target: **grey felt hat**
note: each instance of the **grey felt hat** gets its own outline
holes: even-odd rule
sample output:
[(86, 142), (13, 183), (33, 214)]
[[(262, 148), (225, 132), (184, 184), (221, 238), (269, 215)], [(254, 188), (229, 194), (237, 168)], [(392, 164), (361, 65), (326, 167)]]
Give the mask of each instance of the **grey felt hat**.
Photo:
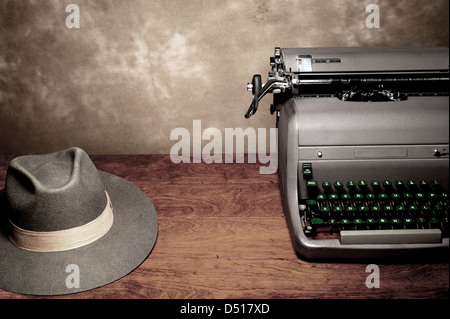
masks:
[(156, 241), (158, 229), (157, 216), (153, 205), (143, 192), (131, 183), (115, 175), (97, 170), (87, 154), (79, 148), (73, 148), (50, 154), (24, 156), (13, 159), (9, 164), (4, 189), (0, 190), (0, 288), (15, 293), (38, 295), (56, 295), (67, 294), (89, 290), (108, 284), (128, 274), (140, 265), (150, 253)]

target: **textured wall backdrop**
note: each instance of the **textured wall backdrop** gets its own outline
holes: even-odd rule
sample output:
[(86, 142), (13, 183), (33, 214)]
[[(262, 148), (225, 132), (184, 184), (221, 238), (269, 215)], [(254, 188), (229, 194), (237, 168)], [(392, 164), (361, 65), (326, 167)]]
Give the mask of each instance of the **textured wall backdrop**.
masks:
[[(192, 129), (193, 119), (202, 120), (202, 128), (215, 127), (220, 129), (242, 127), (265, 128), (274, 127), (276, 119), (267, 112), (271, 98), (266, 98), (257, 114), (247, 121), (244, 117), (252, 96), (246, 90), (246, 85), (254, 73), (261, 73), (265, 79), (274, 47), (353, 46), (448, 46), (448, 0), (230, 0), (226, 1), (212, 0), (0, 0), (0, 154), (17, 154), (49, 152), (72, 146), (78, 146), (93, 154), (168, 153), (175, 142), (170, 140), (170, 132), (177, 127)], [(373, 3), (380, 7), (380, 29), (369, 29), (365, 26), (366, 6)], [(67, 29), (65, 22), (69, 14), (65, 10), (68, 4), (76, 4), (80, 9), (80, 29)]]

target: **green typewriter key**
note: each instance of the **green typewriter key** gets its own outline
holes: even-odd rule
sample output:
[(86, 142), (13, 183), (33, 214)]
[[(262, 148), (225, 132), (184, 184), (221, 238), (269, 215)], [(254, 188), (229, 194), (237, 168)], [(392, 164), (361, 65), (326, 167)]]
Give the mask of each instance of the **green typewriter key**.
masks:
[(387, 225), (389, 223), (388, 219), (384, 218), (379, 218), (378, 221), (379, 224), (382, 225)]
[(330, 208), (327, 206), (323, 206), (320, 208), (320, 212), (324, 213), (328, 213), (330, 212)]
[(393, 212), (394, 208), (392, 205), (387, 205), (383, 207), (383, 210), (387, 212)]
[(314, 180), (308, 180), (307, 182), (306, 180), (306, 185), (308, 189), (313, 189), (318, 187), (318, 182)]
[(421, 217), (420, 216), (417, 220), (417, 223), (422, 225), (426, 223), (427, 221), (425, 218)]
[(390, 219), (392, 220), (390, 221), (394, 229), (398, 229), (401, 228), (401, 220), (397, 218), (392, 218), (394, 219)]
[(371, 193), (367, 193), (369, 194), (366, 194), (366, 199), (367, 199), (371, 200), (376, 198), (375, 194)]
[(337, 189), (342, 189), (344, 185), (344, 183), (340, 181), (336, 181), (334, 184), (334, 187)]
[(343, 208), (340, 206), (334, 206), (333, 208), (333, 212), (335, 213), (339, 213), (343, 212)]
[(401, 197), (402, 196), (398, 193), (392, 193), (391, 196), (392, 199), (400, 199)]
[(414, 196), (410, 193), (404, 193), (403, 196), (404, 199), (412, 199), (413, 197)]
[(327, 181), (323, 181), (325, 182), (322, 182), (322, 186), (323, 188), (328, 190), (329, 189), (330, 189), (332, 185), (331, 182)]
[(414, 180), (408, 180), (407, 182), (407, 186), (409, 187), (413, 187), (417, 186), (417, 182)]
[(330, 219), (329, 218), (328, 223), (330, 226), (334, 226), (338, 225), (338, 221), (335, 219)]
[(360, 180), (359, 182), (358, 180), (358, 186), (362, 189), (366, 189), (368, 186), (368, 182), (364, 180)]
[(356, 182), (352, 181), (348, 181), (347, 183), (347, 187), (350, 189), (352, 189), (356, 188), (356, 184), (357, 186)]
[(338, 200), (339, 199), (339, 195), (335, 194), (330, 194), (329, 197), (330, 200)]
[(306, 203), (308, 207), (312, 207), (312, 208), (316, 207), (317, 203), (315, 200), (307, 200)]
[(444, 192), (443, 191), (440, 195), (440, 198), (443, 199), (448, 199), (449, 195), (448, 193)]
[(364, 195), (359, 193), (355, 193), (357, 194), (354, 194), (354, 199), (356, 199), (360, 200), (364, 199)]
[(373, 218), (368, 218), (367, 220), (366, 218), (366, 223), (369, 229), (376, 229), (377, 227), (377, 223), (375, 219)]
[(422, 181), (419, 181), (419, 185), (420, 187), (424, 187), (428, 186), (428, 181), (424, 180), (420, 180)]
[(433, 180), (431, 183), (432, 187), (439, 187), (441, 186), (441, 182), (438, 180)]
[(411, 218), (406, 218), (405, 217), (404, 222), (407, 227), (410, 227), (414, 225), (414, 220)]
[(360, 206), (359, 205), (358, 210), (359, 212), (363, 212), (364, 213), (369, 211), (369, 208), (366, 206), (362, 206), (364, 205)]
[(420, 209), (421, 209), (422, 212), (427, 213), (431, 211), (431, 206), (427, 205), (422, 205)]
[(431, 199), (438, 199), (438, 195), (439, 194), (435, 193), (432, 192), (428, 194), (428, 198)]
[(383, 186), (386, 187), (390, 187), (392, 186), (392, 182), (388, 180), (384, 180), (382, 183)]
[(444, 210), (442, 206), (438, 204), (437, 204), (433, 206), (433, 211), (438, 214), (443, 212)]
[(415, 194), (415, 196), (416, 199), (424, 199), (425, 198), (425, 194), (423, 193), (419, 193), (421, 192)]
[(334, 231), (332, 230), (337, 228), (339, 223), (338, 224), (338, 220), (334, 219), (329, 219), (328, 222), (330, 232), (332, 232)]
[(360, 227), (364, 225), (364, 221), (362, 219), (356, 218), (358, 219), (354, 219), (353, 222), (357, 229), (361, 229), (362, 228)]
[(341, 219), (340, 223), (342, 224), (340, 225), (350, 225), (351, 223), (352, 222), (348, 219)]
[(395, 208), (395, 209), (398, 213), (402, 213), (406, 211), (406, 207), (402, 205), (397, 205)]
[(326, 200), (326, 195), (322, 194), (318, 194), (317, 197), (316, 197), (318, 201), (322, 201), (321, 202)]
[(312, 164), (310, 163), (304, 163), (302, 164), (303, 176), (308, 179), (311, 178), (312, 174)]
[(374, 180), (370, 182), (372, 183), (371, 184), (372, 188), (376, 189), (379, 188), (380, 188), (381, 184), (379, 181)]
[(405, 186), (405, 183), (404, 182), (400, 180), (396, 180), (395, 183), (394, 183), (397, 188), (400, 188)]
[(324, 224), (323, 220), (320, 218), (312, 218), (311, 220), (311, 224), (317, 226), (317, 225), (321, 225)]
[(371, 206), (370, 209), (372, 212), (379, 212), (381, 211), (381, 207), (377, 206)]
[(341, 198), (345, 200), (349, 200), (353, 198), (352, 197), (350, 194), (343, 194), (342, 193)]
[(419, 208), (417, 205), (413, 204), (408, 206), (408, 210), (411, 212), (416, 212), (420, 209)]
[(388, 199), (390, 197), (385, 193), (380, 193), (379, 195), (378, 193), (378, 198), (384, 200), (384, 199)]
[(352, 206), (347, 206), (346, 209), (346, 211), (350, 213), (355, 212), (357, 211), (356, 207)]
[(431, 227), (434, 228), (439, 228), (440, 224), (440, 223), (439, 219), (432, 217), (434, 218), (430, 218), (429, 222)]

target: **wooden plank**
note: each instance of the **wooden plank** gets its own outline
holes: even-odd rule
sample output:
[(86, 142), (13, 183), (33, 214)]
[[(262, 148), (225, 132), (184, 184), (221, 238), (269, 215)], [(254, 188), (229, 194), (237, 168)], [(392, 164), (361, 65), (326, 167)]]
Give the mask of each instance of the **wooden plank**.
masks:
[[(405, 298), (448, 299), (448, 265), (440, 264), (425, 265), (421, 264), (380, 265), (380, 289), (369, 289), (366, 285), (366, 264), (344, 264), (310, 263), (295, 259), (185, 259), (162, 260), (151, 257), (136, 270), (124, 278), (98, 289), (72, 295), (55, 297), (60, 299), (69, 298), (106, 298), (110, 299), (125, 298), (156, 299), (229, 299), (366, 299), (384, 298), (388, 299)], [(15, 295), (0, 291), (0, 298), (33, 298), (30, 296)], [(353, 309), (335, 309), (340, 312), (353, 311)]]
[(227, 258), (284, 258), (288, 257), (295, 258), (295, 254), (291, 244), (285, 220), (281, 218), (195, 218), (181, 218), (177, 219), (171, 218), (161, 218), (159, 222), (159, 232), (157, 242), (151, 256), (158, 259), (172, 259)]
[[(162, 263), (151, 258), (137, 271), (136, 275), (150, 278), (162, 276), (169, 277), (178, 277), (176, 281), (165, 280), (170, 286), (157, 286), (157, 280), (148, 281), (155, 294), (160, 290), (159, 298), (259, 298), (263, 299), (282, 298), (339, 298), (448, 298), (448, 267), (442, 264), (434, 265), (380, 265), (380, 289), (369, 289), (366, 285), (366, 264), (343, 264), (309, 263), (296, 259), (216, 259), (202, 260), (177, 266), (177, 261)], [(428, 288), (424, 289), (425, 281)]]
[(113, 173), (139, 185), (147, 183), (206, 183), (210, 184), (221, 183), (278, 183), (278, 174), (273, 174), (262, 175), (258, 172), (261, 164), (255, 163), (214, 163), (208, 164), (204, 163), (173, 163), (168, 155), (105, 155), (101, 156), (95, 155), (90, 157), (98, 169)]
[(280, 217), (284, 216), (280, 193), (278, 184), (268, 184), (264, 183), (262, 184), (160, 184), (143, 185), (141, 188), (144, 192), (152, 201), (160, 218), (175, 217), (189, 218), (204, 217)]

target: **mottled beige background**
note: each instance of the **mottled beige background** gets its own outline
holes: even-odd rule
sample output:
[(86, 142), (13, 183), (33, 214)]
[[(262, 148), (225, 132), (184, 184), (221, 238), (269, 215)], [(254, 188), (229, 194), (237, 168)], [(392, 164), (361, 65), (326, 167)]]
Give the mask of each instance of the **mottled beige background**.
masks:
[[(274, 47), (353, 46), (448, 46), (448, 0), (265, 0), (196, 1), (192, 0), (67, 0), (0, 0), (0, 154), (16, 154), (49, 152), (76, 145), (93, 154), (168, 153), (175, 142), (170, 140), (170, 132), (177, 127), (185, 127), (192, 131), (192, 120), (202, 120), (202, 129), (215, 126), (224, 132), (224, 128), (274, 127), (276, 119), (267, 112), (271, 97), (265, 99), (256, 115), (248, 120), (243, 118), (252, 97), (246, 90), (246, 85), (254, 73), (261, 73), (265, 79)], [(381, 29), (369, 29), (365, 27), (366, 6), (372, 2), (380, 6)], [(81, 29), (69, 29), (65, 27), (66, 5), (76, 3), (81, 11)]]

